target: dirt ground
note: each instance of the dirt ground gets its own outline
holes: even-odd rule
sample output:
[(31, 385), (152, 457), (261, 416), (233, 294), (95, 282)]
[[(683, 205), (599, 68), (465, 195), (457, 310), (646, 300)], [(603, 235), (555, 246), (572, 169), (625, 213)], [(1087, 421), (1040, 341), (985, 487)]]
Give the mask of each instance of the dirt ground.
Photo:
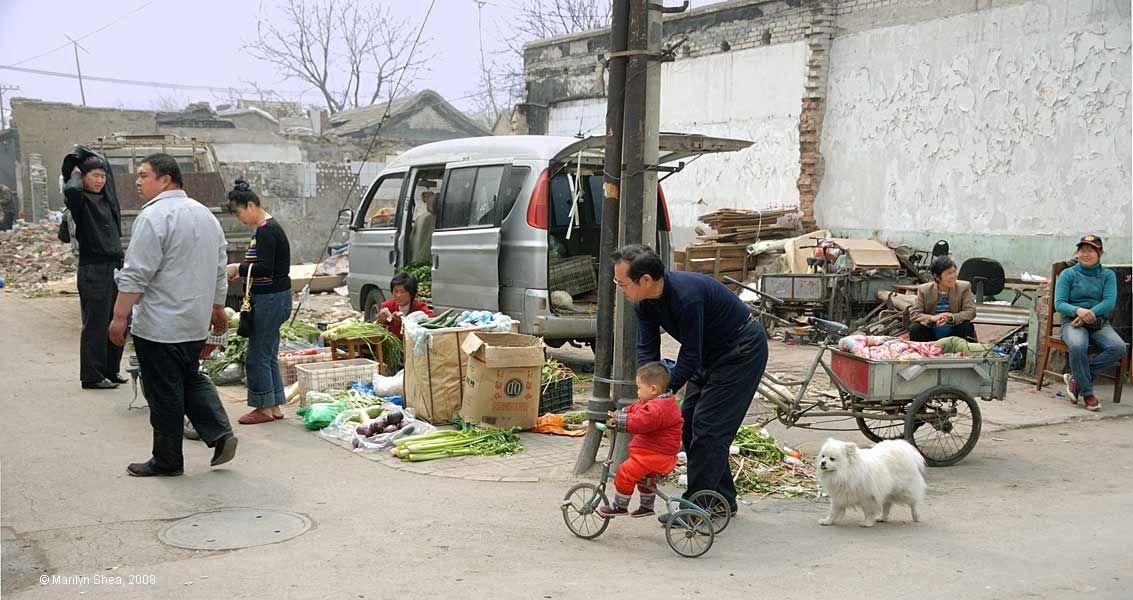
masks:
[[(184, 477), (135, 480), (125, 474), (125, 464), (148, 457), (151, 436), (146, 410), (127, 410), (131, 391), (81, 391), (77, 382), (78, 312), (75, 298), (22, 299), (0, 294), (0, 363), (5, 371), (0, 403), (0, 501), (3, 537), (2, 591), (5, 598), (424, 598), (473, 597), (558, 599), (630, 594), (655, 597), (892, 598), (1128, 598), (1133, 562), (1127, 546), (1133, 535), (1133, 467), (1121, 458), (1130, 456), (1130, 419), (1107, 402), (1098, 416), (1059, 405), (1053, 394), (1016, 392), (995, 416), (996, 424), (971, 456), (955, 467), (928, 470), (929, 496), (922, 523), (909, 523), (907, 513), (897, 510), (894, 521), (866, 530), (851, 524), (820, 528), (825, 502), (809, 500), (764, 500), (748, 503), (706, 556), (684, 560), (670, 550), (656, 521), (620, 519), (597, 541), (575, 539), (563, 525), (558, 503), (570, 482), (492, 483), (416, 475), (357, 457), (295, 426), (237, 426), (240, 443), (237, 459), (222, 468), (210, 469), (205, 447), (188, 443)], [(235, 507), (287, 510), (304, 514), (315, 524), (309, 532), (284, 542), (232, 551), (189, 551), (161, 544), (156, 533), (169, 522), (200, 512)], [(51, 575), (87, 577), (76, 582), (51, 583)], [(136, 577), (137, 584), (117, 583), (108, 576)], [(233, 419), (246, 409), (228, 404)]]

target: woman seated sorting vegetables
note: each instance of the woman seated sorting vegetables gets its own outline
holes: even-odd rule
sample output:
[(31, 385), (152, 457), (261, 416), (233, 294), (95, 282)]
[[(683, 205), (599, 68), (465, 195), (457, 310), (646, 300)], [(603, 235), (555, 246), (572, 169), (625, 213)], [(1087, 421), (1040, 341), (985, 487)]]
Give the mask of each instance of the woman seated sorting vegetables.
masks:
[(970, 283), (957, 280), (957, 269), (955, 264), (949, 257), (939, 257), (932, 263), (931, 272), (935, 281), (923, 284), (917, 290), (916, 299), (909, 315), (913, 322), (910, 326), (909, 337), (910, 341), (929, 342), (952, 336), (960, 337), (970, 341), (976, 341), (975, 329), (972, 321), (976, 315), (976, 304)]
[(245, 226), (255, 229), (243, 262), (227, 265), (228, 280), (251, 277), (251, 297), (253, 332), (249, 338), (245, 363), (247, 383), (247, 403), (253, 409), (239, 418), (239, 423), (246, 425), (267, 423), (284, 417), (281, 407), (286, 401), (282, 376), (278, 359), (280, 340), (280, 328), (290, 315), (292, 307), (292, 283), (289, 277), (290, 253), (289, 241), (283, 227), (264, 210), (258, 197), (246, 181), (237, 179), (233, 190), (227, 194), (228, 208)]
[(435, 316), (434, 312), (422, 301), (417, 299), (418, 287), (417, 281), (411, 274), (403, 272), (395, 275), (390, 282), (390, 286), (392, 298), (380, 304), (379, 311), (375, 322), (384, 326), (399, 339), (402, 339), (402, 317), (411, 313), (420, 311), (431, 317)]

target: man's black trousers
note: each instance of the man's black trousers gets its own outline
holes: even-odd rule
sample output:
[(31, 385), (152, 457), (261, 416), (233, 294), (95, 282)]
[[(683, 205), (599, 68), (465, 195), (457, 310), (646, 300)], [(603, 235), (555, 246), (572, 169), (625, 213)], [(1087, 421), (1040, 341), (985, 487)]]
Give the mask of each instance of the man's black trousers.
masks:
[(737, 494), (729, 464), (729, 449), (754, 397), (768, 359), (768, 342), (766, 332), (757, 321), (751, 320), (736, 334), (723, 352), (704, 361), (704, 366), (686, 383), (686, 393), (682, 405), (682, 413), (684, 420), (683, 441), (688, 461), (688, 485), (685, 498), (703, 489), (715, 490), (725, 497), (734, 511)]

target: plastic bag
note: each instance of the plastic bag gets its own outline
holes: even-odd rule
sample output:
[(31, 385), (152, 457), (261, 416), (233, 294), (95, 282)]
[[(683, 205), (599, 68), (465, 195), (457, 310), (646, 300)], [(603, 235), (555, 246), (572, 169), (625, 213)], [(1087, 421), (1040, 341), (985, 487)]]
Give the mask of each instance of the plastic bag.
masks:
[(373, 386), (375, 394), (382, 397), (395, 396), (399, 396), (403, 394), (404, 370), (400, 370), (396, 375), (388, 377), (379, 375), (375, 375)]
[(216, 385), (232, 385), (240, 383), (244, 376), (244, 372), (243, 365), (239, 363), (232, 363), (225, 367), (212, 382)]
[(317, 403), (302, 407), (296, 412), (304, 418), (304, 425), (310, 430), (316, 430), (324, 428), (331, 424), (337, 415), (346, 409), (346, 405), (345, 400), (331, 403)]
[(316, 391), (308, 391), (303, 400), (303, 405), (308, 405), (320, 403), (330, 403), (334, 402), (333, 397), (328, 393)]
[(404, 426), (399, 430), (389, 433), (382, 433), (367, 437), (355, 433), (353, 442), (354, 452), (372, 452), (387, 451), (394, 447), (394, 442), (401, 438), (432, 433), (438, 429), (427, 422), (415, 419), (412, 409), (404, 409)]
[(379, 418), (389, 410), (378, 405), (365, 408), (347, 409), (339, 413), (330, 424), (320, 430), (319, 434), (326, 438), (344, 441), (350, 441), (354, 438), (356, 428), (363, 423), (367, 422), (373, 418)]

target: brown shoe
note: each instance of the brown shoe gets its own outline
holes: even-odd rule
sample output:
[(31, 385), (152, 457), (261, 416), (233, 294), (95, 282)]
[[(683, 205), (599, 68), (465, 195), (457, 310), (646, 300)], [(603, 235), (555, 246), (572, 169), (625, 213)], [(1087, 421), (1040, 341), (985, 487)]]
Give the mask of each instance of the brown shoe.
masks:
[(632, 518), (638, 518), (652, 516), (656, 514), (653, 508), (642, 507), (640, 506), (628, 515)]
[(265, 414), (258, 409), (254, 409), (237, 419), (239, 423), (247, 425), (254, 424), (259, 424), (273, 422), (275, 419), (269, 414)]

